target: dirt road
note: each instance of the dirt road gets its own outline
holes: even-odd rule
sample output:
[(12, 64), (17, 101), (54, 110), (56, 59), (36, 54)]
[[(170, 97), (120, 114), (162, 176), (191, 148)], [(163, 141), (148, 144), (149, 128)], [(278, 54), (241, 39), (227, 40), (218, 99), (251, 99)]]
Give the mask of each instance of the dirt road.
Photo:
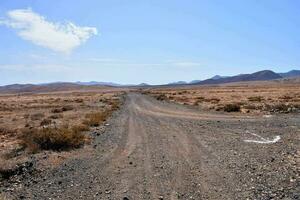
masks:
[[(299, 182), (299, 143), (300, 117), (296, 115), (288, 115), (261, 117), (255, 117), (233, 114), (207, 113), (165, 102), (160, 102), (150, 97), (132, 93), (127, 95), (123, 108), (110, 119), (106, 132), (95, 137), (94, 145), (94, 151), (83, 158), (71, 159), (55, 169), (28, 176), (16, 183), (7, 183), (6, 187), (14, 190), (5, 192), (16, 199), (136, 199), (262, 199), (300, 199)], [(259, 141), (272, 141), (277, 135), (280, 140), (272, 142), (259, 143)]]

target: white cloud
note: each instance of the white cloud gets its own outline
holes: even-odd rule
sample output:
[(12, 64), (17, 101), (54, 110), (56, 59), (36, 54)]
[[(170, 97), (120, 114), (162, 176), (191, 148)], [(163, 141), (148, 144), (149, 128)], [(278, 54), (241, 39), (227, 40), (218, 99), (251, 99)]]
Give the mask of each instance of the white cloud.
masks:
[(76, 26), (73, 22), (61, 23), (56, 23), (47, 21), (44, 17), (34, 12), (30, 9), (18, 9), (7, 12), (8, 19), (4, 20), (0, 20), (0, 24), (2, 24), (15, 29), (18, 30), (18, 35), (22, 38), (30, 41), (37, 45), (45, 47), (57, 52), (60, 52), (68, 54), (75, 48), (82, 44), (93, 35), (97, 35), (97, 29), (94, 27), (84, 27)]

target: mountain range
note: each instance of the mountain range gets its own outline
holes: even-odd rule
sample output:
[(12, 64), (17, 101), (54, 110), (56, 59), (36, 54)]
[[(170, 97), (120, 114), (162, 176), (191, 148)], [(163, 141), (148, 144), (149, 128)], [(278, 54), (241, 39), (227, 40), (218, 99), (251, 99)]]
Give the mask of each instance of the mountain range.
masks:
[[(137, 85), (122, 85), (117, 83), (107, 82), (102, 82), (92, 81), (90, 82), (73, 82), (75, 83), (67, 82), (61, 82), (38, 84), (15, 84), (3, 86), (0, 86), (0, 93), (16, 93), (39, 92), (50, 92), (71, 90), (86, 89), (90, 89), (102, 87), (129, 87), (133, 86), (140, 87), (146, 87), (151, 86), (146, 83), (142, 83)], [(292, 70), (288, 72), (282, 73), (276, 73), (270, 70), (259, 71), (251, 74), (241, 74), (233, 76), (226, 76), (216, 75), (211, 78), (204, 80), (194, 80), (190, 82), (180, 81), (175, 82), (167, 84), (167, 86), (188, 85), (196, 85), (217, 84), (230, 83), (234, 82), (257, 81), (262, 81), (300, 77), (300, 70)]]
[(300, 77), (300, 70), (292, 70), (288, 72), (282, 73), (276, 73), (270, 70), (262, 70), (264, 71), (260, 71), (250, 74), (241, 74), (233, 76), (226, 76), (216, 75), (211, 78), (204, 80), (194, 80), (190, 82), (179, 81), (177, 82), (170, 83), (167, 85), (196, 85), (215, 84), (219, 84), (236, 82), (255, 81), (264, 81), (278, 79), (287, 78)]

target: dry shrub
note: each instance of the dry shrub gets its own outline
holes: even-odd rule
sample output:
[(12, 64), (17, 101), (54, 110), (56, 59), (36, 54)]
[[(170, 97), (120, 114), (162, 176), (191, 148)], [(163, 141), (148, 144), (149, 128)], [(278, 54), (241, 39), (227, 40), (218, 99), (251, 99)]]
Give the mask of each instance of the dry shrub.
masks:
[(114, 110), (118, 110), (119, 108), (120, 102), (117, 100), (115, 100), (110, 103), (112, 111), (113, 110), (114, 112)]
[(66, 105), (60, 108), (55, 108), (50, 111), (53, 113), (59, 113), (72, 110), (74, 109), (74, 107), (70, 105)]
[(194, 105), (199, 105), (204, 102), (204, 99), (199, 99), (197, 98), (193, 104)]
[(78, 129), (74, 129), (70, 128), (67, 126), (62, 126), (64, 127), (56, 128), (50, 127), (39, 129), (34, 128), (30, 129), (25, 129), (22, 131), (22, 135), (20, 137), (22, 147), (23, 146), (28, 149), (32, 152), (36, 152), (40, 150), (57, 150), (55, 151), (67, 150), (73, 148), (77, 148), (84, 144), (85, 138), (84, 134), (81, 133)]
[(50, 116), (49, 115), (49, 119), (56, 119), (63, 118), (63, 115), (61, 114), (55, 114)]
[(78, 103), (83, 103), (85, 101), (82, 99), (75, 99), (75, 102)]
[(50, 111), (53, 113), (59, 113), (63, 112), (61, 108), (55, 108)]
[(27, 113), (23, 115), (24, 119), (28, 119), (29, 118), (29, 114)]
[(236, 104), (238, 103), (234, 104), (228, 104), (224, 105), (223, 109), (225, 110), (223, 111), (230, 112), (239, 112), (241, 108), (240, 105), (241, 104)]
[(5, 127), (0, 127), (0, 135), (6, 135), (13, 136), (15, 133), (15, 131), (7, 128)]
[(40, 126), (46, 126), (51, 124), (52, 122), (52, 120), (50, 119), (43, 119), (40, 124)]
[(207, 100), (210, 101), (208, 102), (215, 104), (219, 103), (220, 101), (220, 99), (218, 98), (212, 98)]
[(285, 95), (280, 97), (279, 98), (279, 99), (286, 100), (292, 100), (294, 98), (291, 96)]
[(88, 126), (99, 126), (102, 122), (106, 120), (106, 119), (109, 115), (109, 113), (107, 110), (106, 112), (102, 112), (90, 113), (86, 115), (86, 119), (83, 123)]
[(77, 125), (74, 125), (72, 128), (73, 131), (76, 132), (80, 132), (89, 131), (89, 126), (88, 126), (85, 124), (81, 124)]
[(262, 109), (262, 105), (261, 105), (247, 104), (243, 106), (243, 108), (253, 110)]
[(264, 100), (265, 99), (261, 96), (251, 96), (253, 97), (248, 97), (248, 101), (255, 102), (260, 102)]
[(141, 94), (146, 95), (150, 94), (150, 91), (141, 91)]
[(291, 104), (277, 103), (279, 104), (270, 105), (266, 105), (267, 109), (271, 111), (271, 112), (288, 113), (292, 112), (296, 112), (298, 111), (300, 106), (296, 104)]
[(163, 101), (167, 99), (167, 96), (165, 94), (161, 94), (157, 96), (156, 99), (160, 101)]
[(195, 98), (201, 101), (205, 100), (205, 97), (199, 96), (200, 97), (197, 97)]
[(72, 110), (75, 108), (71, 105), (66, 105), (61, 108), (63, 112)]
[(31, 120), (35, 121), (38, 120), (39, 120), (45, 116), (43, 113), (36, 113), (34, 114), (33, 114), (30, 116)]

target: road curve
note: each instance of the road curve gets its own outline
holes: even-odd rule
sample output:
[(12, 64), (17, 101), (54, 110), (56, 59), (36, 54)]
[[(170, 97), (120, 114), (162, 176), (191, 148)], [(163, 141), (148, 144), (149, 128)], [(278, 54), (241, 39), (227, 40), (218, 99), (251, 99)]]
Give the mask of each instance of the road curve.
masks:
[[(299, 129), (299, 118), (284, 118), (279, 117), (269, 118), (257, 118), (227, 114), (219, 114), (197, 111), (181, 106), (157, 101), (150, 97), (134, 93), (129, 93), (122, 108), (108, 121), (109, 125), (105, 133), (95, 137), (93, 152), (84, 158), (70, 159), (60, 166), (52, 170), (42, 172), (31, 177), (27, 177), (15, 190), (11, 197), (17, 199), (21, 198), (28, 199), (158, 199), (263, 199), (267, 199), (273, 195), (273, 199), (281, 197), (294, 197), (298, 190), (296, 186), (289, 182), (294, 170), (285, 156), (287, 151), (291, 151), (299, 145), (299, 141), (294, 140)], [(271, 138), (275, 135), (280, 135), (283, 139), (277, 143), (265, 145), (263, 144), (245, 143), (244, 139), (258, 139), (248, 132), (254, 132), (266, 138)], [(276, 173), (280, 169), (280, 173)]]

